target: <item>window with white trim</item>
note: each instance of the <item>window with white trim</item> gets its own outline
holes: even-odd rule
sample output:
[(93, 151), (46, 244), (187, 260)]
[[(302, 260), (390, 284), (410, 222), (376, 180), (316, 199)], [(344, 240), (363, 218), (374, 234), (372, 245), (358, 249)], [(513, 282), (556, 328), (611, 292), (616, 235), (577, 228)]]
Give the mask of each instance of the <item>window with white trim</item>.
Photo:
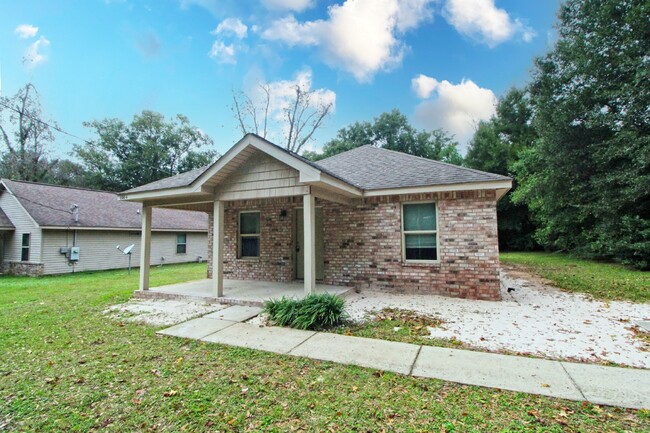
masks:
[(187, 237), (186, 233), (179, 233), (177, 234), (176, 245), (176, 253), (179, 254), (185, 254), (187, 250)]
[(437, 217), (435, 202), (424, 202), (422, 203), (404, 203), (402, 206), (402, 235), (403, 257), (404, 261), (423, 262), (433, 262), (438, 260)]
[(21, 261), (26, 262), (30, 261), (29, 260), (30, 254), (30, 237), (31, 237), (29, 233), (23, 233), (22, 235), (21, 256)]
[(260, 256), (260, 211), (244, 211), (239, 214), (239, 249), (238, 253), (239, 258), (256, 258)]

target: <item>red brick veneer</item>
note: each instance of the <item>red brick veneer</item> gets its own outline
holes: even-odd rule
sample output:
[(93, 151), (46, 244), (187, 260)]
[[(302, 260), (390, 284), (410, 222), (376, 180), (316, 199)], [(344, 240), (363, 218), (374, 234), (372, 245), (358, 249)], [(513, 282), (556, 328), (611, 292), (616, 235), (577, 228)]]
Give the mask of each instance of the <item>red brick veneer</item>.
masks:
[[(403, 293), (434, 294), (465, 298), (495, 300), (500, 299), (498, 272), (499, 267), (495, 191), (480, 190), (367, 198), (361, 205), (347, 206), (324, 201), (316, 202), (323, 207), (324, 261), (324, 284), (351, 285), (360, 289), (371, 288)], [(302, 198), (294, 198), (229, 202), (225, 211), (225, 236), (224, 273), (226, 278), (280, 281), (290, 281), (294, 277), (293, 262), (294, 209), (302, 205)], [(401, 253), (401, 202), (427, 201), (436, 200), (438, 210), (439, 262), (431, 264), (403, 263)], [(237, 259), (237, 215), (240, 210), (261, 210), (261, 258), (254, 260)], [(209, 247), (211, 252), (212, 240), (212, 226), (209, 230)], [(211, 256), (207, 273), (211, 274)]]

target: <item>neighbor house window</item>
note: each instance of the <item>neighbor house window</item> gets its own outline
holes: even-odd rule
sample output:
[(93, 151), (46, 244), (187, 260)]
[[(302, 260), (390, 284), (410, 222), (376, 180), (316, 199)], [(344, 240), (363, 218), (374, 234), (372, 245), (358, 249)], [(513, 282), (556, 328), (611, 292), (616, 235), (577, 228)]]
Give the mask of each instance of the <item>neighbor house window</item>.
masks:
[(184, 233), (179, 233), (178, 235), (177, 233), (176, 246), (176, 253), (179, 254), (185, 254), (187, 249), (187, 235)]
[(25, 262), (29, 261), (30, 251), (30, 234), (25, 232), (22, 236), (21, 260)]
[(239, 258), (250, 258), (259, 257), (260, 253), (260, 212), (241, 212), (239, 216)]
[(435, 261), (438, 259), (437, 252), (437, 229), (436, 204), (432, 202), (418, 203), (403, 204), (402, 209), (402, 234), (403, 256), (406, 261)]

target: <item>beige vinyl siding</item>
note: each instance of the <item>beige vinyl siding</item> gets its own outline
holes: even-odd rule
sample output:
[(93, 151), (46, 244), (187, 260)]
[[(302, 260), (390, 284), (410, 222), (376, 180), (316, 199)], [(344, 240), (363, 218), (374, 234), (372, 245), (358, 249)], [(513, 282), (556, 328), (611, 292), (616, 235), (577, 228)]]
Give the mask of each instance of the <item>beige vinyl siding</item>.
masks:
[(30, 233), (30, 253), (29, 262), (39, 263), (41, 259), (41, 229), (25, 210), (15, 197), (5, 190), (0, 195), (0, 207), (15, 226), (15, 230), (5, 236), (3, 261), (21, 261), (22, 234), (26, 233)]
[[(128, 267), (128, 257), (115, 248), (118, 244), (124, 249), (131, 244), (135, 244), (132, 255), (132, 267), (139, 267), (140, 247), (140, 231), (77, 230), (77, 244), (80, 249), (80, 260), (74, 264), (74, 272), (123, 268)], [(157, 265), (161, 263), (161, 257), (165, 258), (164, 263), (168, 264), (198, 261), (198, 256), (202, 256), (203, 260), (207, 260), (207, 233), (187, 233), (187, 254), (176, 254), (176, 236), (178, 232), (152, 232), (152, 242), (151, 265)], [(59, 252), (61, 247), (72, 246), (74, 231), (58, 230), (43, 230), (43, 260), (45, 274), (56, 274), (73, 272), (73, 267), (64, 255)]]
[(269, 194), (274, 194), (281, 196), (303, 187), (299, 182), (299, 172), (296, 170), (266, 154), (260, 152), (255, 158), (251, 158), (240, 166), (236, 174), (231, 175), (226, 181), (216, 187), (216, 194), (223, 199), (231, 200), (251, 198), (253, 193), (258, 192), (265, 196)]

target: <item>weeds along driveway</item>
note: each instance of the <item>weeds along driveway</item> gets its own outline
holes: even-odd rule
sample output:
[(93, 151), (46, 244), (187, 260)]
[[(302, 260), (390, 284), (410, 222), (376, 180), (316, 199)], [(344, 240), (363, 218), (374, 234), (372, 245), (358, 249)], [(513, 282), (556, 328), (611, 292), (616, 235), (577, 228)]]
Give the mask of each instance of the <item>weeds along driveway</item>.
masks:
[[(352, 319), (360, 320), (383, 308), (395, 308), (406, 309), (441, 318), (445, 322), (439, 327), (430, 329), (432, 338), (456, 339), (470, 346), (494, 352), (513, 352), (557, 359), (566, 359), (589, 362), (609, 362), (643, 368), (650, 368), (650, 352), (646, 343), (636, 337), (634, 328), (637, 322), (650, 319), (650, 304), (615, 301), (599, 301), (585, 295), (565, 292), (545, 284), (540, 279), (518, 271), (502, 270), (502, 302), (466, 300), (426, 295), (400, 295), (368, 291), (348, 296), (347, 310)], [(516, 289), (509, 293), (506, 288)]]

